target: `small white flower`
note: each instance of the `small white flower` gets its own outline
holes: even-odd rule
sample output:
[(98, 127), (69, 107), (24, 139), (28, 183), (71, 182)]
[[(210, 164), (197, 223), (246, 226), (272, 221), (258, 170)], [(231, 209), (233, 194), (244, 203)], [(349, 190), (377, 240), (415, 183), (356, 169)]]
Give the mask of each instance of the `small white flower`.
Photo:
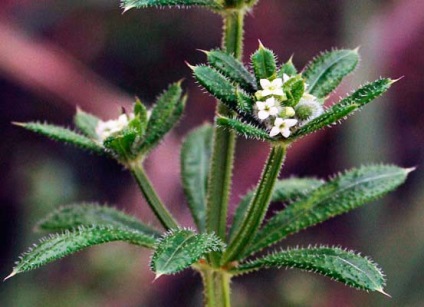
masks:
[(270, 136), (273, 137), (281, 133), (285, 138), (289, 137), (291, 133), (290, 128), (296, 125), (298, 121), (299, 120), (293, 119), (283, 119), (279, 117), (277, 118), (276, 118), (274, 122), (274, 126), (271, 130), (270, 132)]
[(256, 104), (258, 110), (259, 110), (258, 114), (258, 118), (262, 120), (266, 119), (270, 116), (274, 116), (278, 114), (279, 110), (278, 110), (276, 101), (274, 97), (270, 97), (272, 98), (268, 98), (265, 102), (261, 101), (257, 101)]
[(121, 114), (116, 120), (100, 121), (98, 122), (95, 130), (99, 140), (102, 142), (111, 135), (122, 130), (126, 127), (127, 127), (130, 120), (134, 118), (134, 114), (127, 115), (125, 114)]
[(265, 97), (271, 95), (280, 96), (284, 96), (284, 92), (282, 88), (283, 82), (282, 78), (277, 78), (271, 81), (267, 79), (260, 79), (260, 84), (263, 90), (259, 92), (261, 92), (262, 97)]

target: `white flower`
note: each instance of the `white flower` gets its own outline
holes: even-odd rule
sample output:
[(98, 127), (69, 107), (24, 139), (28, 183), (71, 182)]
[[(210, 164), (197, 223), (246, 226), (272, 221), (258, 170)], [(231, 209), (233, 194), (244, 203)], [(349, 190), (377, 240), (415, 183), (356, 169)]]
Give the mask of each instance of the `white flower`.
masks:
[(100, 121), (98, 122), (95, 130), (99, 140), (102, 142), (107, 138), (113, 134), (122, 130), (126, 127), (127, 127), (130, 120), (134, 118), (134, 114), (126, 115), (128, 114), (121, 114), (118, 118), (117, 120)]
[(258, 118), (262, 120), (266, 119), (270, 116), (274, 116), (278, 114), (279, 111), (277, 107), (276, 101), (274, 97), (270, 97), (272, 98), (268, 98), (265, 102), (261, 101), (257, 101), (256, 104), (258, 110), (259, 110), (258, 114)]
[(279, 117), (277, 118), (276, 118), (274, 122), (274, 126), (271, 130), (270, 132), (270, 136), (273, 137), (281, 133), (285, 138), (289, 137), (291, 133), (290, 128), (296, 125), (298, 121), (297, 119), (283, 119)]
[(297, 116), (301, 119), (301, 123), (299, 124), (303, 125), (315, 118), (321, 115), (324, 111), (322, 105), (318, 102), (316, 97), (310, 94), (305, 93), (302, 97), (299, 102), (296, 106), (296, 112)]
[(282, 78), (277, 78), (271, 81), (267, 79), (260, 79), (260, 84), (263, 90), (259, 91), (263, 98), (264, 97), (271, 95), (280, 96), (284, 96), (284, 93), (282, 88), (283, 82)]

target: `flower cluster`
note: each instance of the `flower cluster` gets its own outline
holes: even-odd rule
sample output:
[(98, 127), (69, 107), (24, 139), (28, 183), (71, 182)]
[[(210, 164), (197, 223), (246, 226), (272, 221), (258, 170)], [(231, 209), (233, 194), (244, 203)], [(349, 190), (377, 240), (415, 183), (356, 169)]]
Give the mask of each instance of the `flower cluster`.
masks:
[(116, 133), (121, 131), (128, 126), (130, 120), (134, 119), (134, 115), (133, 113), (129, 114), (122, 113), (116, 120), (111, 120), (105, 121), (99, 120), (97, 123), (95, 130), (99, 140), (101, 143), (109, 137)]
[[(274, 137), (280, 134), (287, 139), (291, 133), (291, 128), (297, 125), (302, 125), (322, 114), (323, 110), (321, 104), (317, 101), (316, 97), (310, 94), (304, 93), (298, 102), (289, 100), (284, 90), (284, 84), (289, 85), (290, 81), (299, 77), (291, 77), (284, 73), (282, 78), (276, 78), (272, 80), (266, 79), (260, 79), (260, 85), (262, 89), (254, 93), (257, 100), (254, 107), (256, 117), (265, 124), (270, 136)], [(303, 84), (304, 89), (307, 84)], [(301, 78), (300, 82), (304, 83)]]

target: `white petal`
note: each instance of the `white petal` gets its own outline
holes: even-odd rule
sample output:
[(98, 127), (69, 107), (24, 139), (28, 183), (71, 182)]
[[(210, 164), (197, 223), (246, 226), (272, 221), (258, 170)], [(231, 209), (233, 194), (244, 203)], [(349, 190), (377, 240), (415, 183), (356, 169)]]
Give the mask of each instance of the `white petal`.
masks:
[(284, 128), (283, 130), (282, 128), (281, 134), (286, 138), (290, 136), (291, 132), (289, 129), (290, 128)]
[(258, 112), (258, 117), (259, 119), (263, 120), (269, 117), (269, 112), (267, 111), (262, 110)]
[(275, 79), (271, 82), (272, 86), (273, 87), (275, 88), (282, 87), (283, 83), (283, 80), (281, 78), (277, 78)]
[(287, 82), (290, 78), (290, 76), (288, 76), (288, 75), (284, 73), (283, 76), (283, 83)]
[(265, 97), (273, 94), (273, 93), (272, 91), (268, 89), (264, 89), (262, 92), (262, 96)]
[(297, 119), (287, 119), (285, 120), (284, 121), (287, 128), (292, 127), (296, 125), (298, 121)]
[(271, 107), (269, 110), (269, 114), (272, 116), (274, 116), (278, 114), (279, 112), (278, 108), (276, 107)]
[(268, 98), (265, 103), (266, 106), (269, 107), (274, 107), (275, 105), (275, 98), (273, 97), (269, 98)]
[(284, 121), (282, 118), (278, 117), (277, 117), (274, 122), (274, 126), (277, 127), (279, 127)]
[(278, 96), (283, 96), (284, 94), (284, 93), (283, 89), (280, 88), (278, 89), (273, 90), (273, 93), (271, 94)]
[(260, 79), (260, 84), (261, 86), (264, 90), (270, 87), (271, 83), (268, 79)]
[(270, 136), (273, 137), (279, 134), (280, 133), (280, 129), (276, 127), (273, 127), (270, 132)]
[(257, 101), (256, 104), (257, 108), (260, 110), (264, 110), (265, 108), (265, 103), (261, 101)]

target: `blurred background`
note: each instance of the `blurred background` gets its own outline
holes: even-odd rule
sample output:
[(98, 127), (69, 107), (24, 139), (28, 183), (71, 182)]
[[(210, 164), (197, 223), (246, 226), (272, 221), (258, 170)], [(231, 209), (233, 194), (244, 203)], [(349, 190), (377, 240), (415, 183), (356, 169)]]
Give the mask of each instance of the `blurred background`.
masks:
[[(34, 223), (59, 205), (96, 200), (103, 204), (114, 205), (146, 221), (154, 220), (128, 174), (113, 162), (43, 138), (12, 125), (12, 121), (43, 120), (70, 127), (76, 106), (106, 119), (117, 116), (121, 106), (129, 106), (137, 95), (148, 105), (171, 82), (185, 78), (184, 85), (190, 96), (183, 121), (150, 156), (146, 163), (147, 170), (165, 202), (185, 226), (192, 226), (179, 181), (179, 148), (184, 135), (199, 124), (212, 120), (216, 102), (201, 93), (184, 62), (199, 63), (204, 61), (204, 55), (196, 50), (220, 47), (221, 18), (203, 9), (156, 9), (132, 10), (122, 15), (118, 1), (94, 0), (77, 1), (61, 0), (1, 0), (0, 5), (0, 130), (2, 141), (0, 145), (0, 277), (9, 274), (17, 256), (44, 234), (32, 232)], [(300, 69), (318, 52), (336, 47), (360, 48), (362, 62), (355, 75), (348, 78), (334, 95), (333, 101), (363, 83), (381, 76), (403, 77), (383, 98), (340, 125), (308, 137), (292, 147), (281, 176), (318, 176), (325, 179), (339, 171), (366, 163), (393, 163), (407, 167), (418, 166), (403, 187), (379, 201), (295, 235), (280, 246), (320, 243), (345, 246), (371, 256), (384, 269), (388, 279), (387, 291), (393, 298), (360, 292), (319, 276), (292, 270), (271, 270), (233, 279), (233, 306), (424, 306), (424, 174), (422, 170), (424, 159), (424, 55), (424, 1), (420, 0), (342, 0), (262, 0), (246, 19), (245, 54), (253, 53), (260, 40), (277, 54), (281, 63), (294, 54), (294, 62)], [(152, 282), (154, 277), (148, 268), (150, 252), (120, 243), (112, 243), (90, 249), (32, 272), (20, 275), (0, 285), (0, 306), (201, 306), (201, 278), (190, 270)], [(257, 182), (268, 148), (263, 143), (239, 140), (232, 195), (232, 211), (242, 195)], [(274, 211), (283, 204), (273, 204)]]

